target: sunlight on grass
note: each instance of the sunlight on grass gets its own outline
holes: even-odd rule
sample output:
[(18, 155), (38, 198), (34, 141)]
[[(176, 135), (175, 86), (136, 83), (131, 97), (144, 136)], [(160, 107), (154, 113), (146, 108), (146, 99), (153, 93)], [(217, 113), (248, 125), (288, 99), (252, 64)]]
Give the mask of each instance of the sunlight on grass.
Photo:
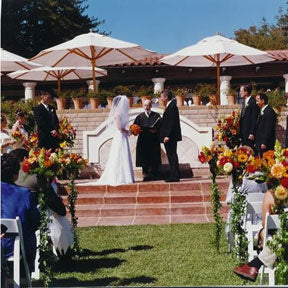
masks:
[(171, 286), (231, 285), (240, 285), (244, 282), (231, 272), (237, 261), (227, 252), (227, 244), (224, 238), (221, 243), (221, 250), (219, 255), (212, 243), (213, 224), (177, 224), (173, 225), (155, 225), (108, 227), (79, 228), (80, 242), (83, 252), (79, 258), (60, 263), (55, 267), (56, 274), (52, 286), (121, 286), (125, 285), (138, 286)]

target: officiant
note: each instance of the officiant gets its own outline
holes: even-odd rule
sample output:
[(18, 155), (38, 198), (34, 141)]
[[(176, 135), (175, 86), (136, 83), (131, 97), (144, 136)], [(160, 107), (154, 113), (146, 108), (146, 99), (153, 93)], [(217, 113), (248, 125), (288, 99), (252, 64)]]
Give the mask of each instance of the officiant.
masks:
[(146, 99), (143, 104), (144, 111), (136, 117), (134, 123), (140, 126), (142, 131), (139, 135), (137, 140), (136, 153), (136, 167), (142, 167), (143, 181), (149, 181), (159, 179), (159, 167), (161, 163), (160, 145), (159, 136), (159, 131), (161, 123), (161, 118), (160, 114), (153, 111), (151, 111), (152, 104), (151, 100)]

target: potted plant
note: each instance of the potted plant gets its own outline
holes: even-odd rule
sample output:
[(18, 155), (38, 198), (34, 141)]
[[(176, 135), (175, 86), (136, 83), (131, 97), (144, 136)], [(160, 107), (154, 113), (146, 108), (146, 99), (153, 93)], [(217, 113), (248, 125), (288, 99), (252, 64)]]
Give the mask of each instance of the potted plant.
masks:
[(84, 98), (86, 94), (86, 90), (83, 88), (79, 88), (81, 89), (73, 90), (71, 92), (71, 94), (70, 94), (73, 101), (75, 111), (76, 110), (80, 109), (82, 108), (83, 98)]
[(146, 86), (142, 85), (137, 92), (137, 97), (138, 95), (141, 99), (142, 101), (142, 105), (143, 103), (146, 99), (152, 100), (151, 99), (156, 96), (154, 94), (153, 87), (151, 86)]
[(67, 91), (61, 91), (57, 93), (56, 104), (57, 102), (57, 109), (60, 110), (64, 110), (65, 108), (66, 103), (67, 99), (71, 96), (69, 94), (70, 92), (66, 90)]
[(124, 95), (128, 97), (130, 107), (132, 107), (133, 103), (133, 91), (130, 86), (117, 85), (119, 86), (115, 86), (113, 90), (115, 96), (120, 95)]
[(113, 97), (114, 99), (113, 94), (114, 96), (113, 92), (110, 91), (105, 89), (103, 89), (99, 92), (101, 96), (100, 99), (101, 97), (101, 102), (105, 102), (103, 101), (106, 100), (108, 104), (109, 109), (110, 108), (112, 107)]
[(184, 106), (185, 95), (186, 96), (188, 92), (188, 89), (184, 88), (177, 88), (174, 92), (177, 104), (178, 107), (183, 106)]
[(86, 96), (89, 100), (91, 107), (91, 109), (97, 109), (100, 103), (100, 97), (99, 92), (94, 92), (93, 90), (89, 90), (87, 94), (86, 95)]
[(227, 93), (228, 106), (229, 105), (235, 105), (235, 103), (236, 93), (237, 93), (235, 89), (232, 88), (231, 87)]
[[(217, 103), (217, 89), (216, 85), (207, 83), (198, 83), (195, 88), (196, 94), (198, 94), (199, 95), (201, 100), (205, 103), (209, 102), (213, 105), (216, 105)], [(195, 98), (196, 102), (200, 100), (196, 99)], [(192, 95), (193, 101), (194, 103), (194, 99)], [(193, 103), (196, 105), (198, 104)]]

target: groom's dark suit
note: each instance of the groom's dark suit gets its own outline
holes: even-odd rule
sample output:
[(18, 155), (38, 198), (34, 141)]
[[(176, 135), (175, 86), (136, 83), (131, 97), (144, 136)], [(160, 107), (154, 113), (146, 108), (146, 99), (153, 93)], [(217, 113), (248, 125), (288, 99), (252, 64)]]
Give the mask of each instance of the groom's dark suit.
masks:
[(182, 140), (180, 124), (179, 112), (176, 104), (176, 100), (174, 98), (166, 108), (166, 109), (163, 115), (162, 125), (160, 131), (160, 141), (163, 143), (165, 137), (169, 137), (169, 141), (165, 144), (164, 144), (166, 151), (170, 167), (170, 176), (169, 181), (179, 181), (180, 177), (179, 168), (179, 164), (177, 152), (177, 142)]
[[(261, 155), (266, 151), (270, 150), (274, 150), (275, 143), (276, 139), (276, 122), (277, 116), (272, 107), (268, 105), (264, 110), (263, 115), (260, 114), (257, 122), (256, 139), (256, 148), (257, 152)], [(261, 149), (261, 144), (262, 144), (266, 145), (266, 149)]]
[(256, 141), (252, 140), (248, 139), (248, 138), (250, 134), (255, 136), (256, 134), (256, 128), (257, 120), (259, 113), (259, 108), (254, 97), (251, 96), (249, 100), (247, 105), (242, 108), (241, 113), (240, 122), (240, 126), (241, 144), (251, 146), (249, 147), (254, 148), (254, 142)]
[(34, 118), (37, 125), (38, 130), (38, 134), (39, 146), (40, 148), (44, 147), (44, 148), (48, 149), (52, 148), (53, 150), (58, 147), (59, 147), (59, 142), (57, 138), (52, 136), (51, 133), (52, 130), (56, 130), (56, 132), (59, 128), (59, 121), (55, 110), (53, 106), (49, 105), (48, 104), (49, 112), (41, 102), (39, 105), (34, 108)]

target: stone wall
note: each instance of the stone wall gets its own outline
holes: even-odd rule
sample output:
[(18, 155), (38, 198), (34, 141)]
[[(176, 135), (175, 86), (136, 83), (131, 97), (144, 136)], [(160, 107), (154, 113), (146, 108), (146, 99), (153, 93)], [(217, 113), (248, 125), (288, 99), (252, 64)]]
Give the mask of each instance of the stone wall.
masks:
[[(100, 109), (92, 110), (82, 109), (80, 110), (69, 110), (57, 111), (58, 117), (65, 116), (72, 122), (72, 124), (77, 130), (75, 146), (72, 152), (83, 153), (83, 131), (95, 130), (101, 123), (105, 121), (109, 113), (109, 109)], [(240, 105), (235, 105), (233, 106), (217, 106), (217, 108), (209, 106), (188, 106), (180, 107), (179, 111), (181, 116), (188, 119), (196, 124), (201, 127), (210, 127), (215, 128), (218, 116), (230, 114), (234, 110), (240, 109)], [(278, 118), (277, 131), (277, 137), (283, 145), (285, 144), (286, 126), (286, 117), (288, 114), (288, 108), (282, 108), (281, 114)]]

